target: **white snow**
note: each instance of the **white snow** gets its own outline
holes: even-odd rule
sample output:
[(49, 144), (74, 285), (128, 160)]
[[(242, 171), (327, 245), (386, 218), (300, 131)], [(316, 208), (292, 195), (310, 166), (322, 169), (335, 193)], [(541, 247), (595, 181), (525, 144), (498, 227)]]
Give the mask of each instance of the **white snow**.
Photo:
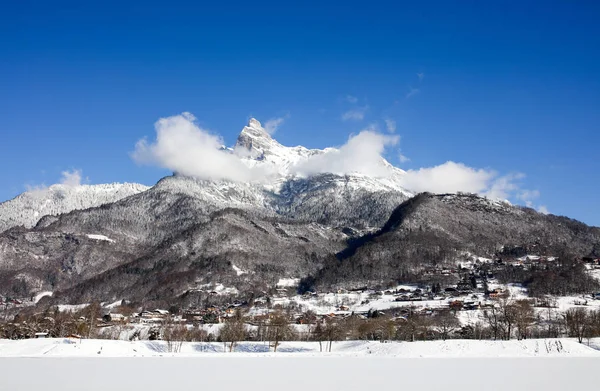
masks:
[(87, 237), (94, 240), (104, 241), (111, 242), (115, 242), (115, 240), (111, 239), (104, 235), (96, 234), (88, 234)]
[(121, 199), (147, 190), (149, 187), (140, 184), (130, 183), (113, 183), (111, 184), (87, 185), (73, 186), (58, 184), (45, 188), (37, 189), (25, 192), (10, 200), (0, 203), (0, 232), (15, 226), (24, 226), (28, 228), (35, 226), (44, 215), (57, 215), (110, 203), (115, 202)]
[(282, 278), (277, 282), (276, 287), (282, 287), (280, 288), (287, 287), (297, 287), (300, 282), (300, 278)]
[(245, 274), (247, 274), (248, 273), (235, 265), (232, 264), (232, 267), (238, 276)]
[[(0, 340), (0, 376), (2, 389), (63, 391), (76, 390), (156, 390), (198, 388), (206, 389), (283, 390), (298, 391), (307, 389), (330, 390), (406, 389), (411, 390), (432, 389), (449, 391), (471, 389), (500, 390), (537, 390), (552, 391), (594, 389), (597, 382), (597, 367), (600, 351), (570, 339), (491, 341), (462, 340), (420, 342), (393, 342), (387, 343), (360, 341), (334, 342), (331, 353), (320, 353), (318, 342), (282, 342), (276, 354), (263, 342), (246, 342), (238, 344), (234, 353), (226, 353), (222, 343), (184, 342), (179, 353), (170, 353), (166, 341), (127, 341), (62, 339)], [(598, 340), (589, 345), (597, 346)]]
[(110, 359), (86, 358), (8, 358), (1, 361), (2, 388), (8, 390), (87, 391), (174, 390), (184, 389), (268, 391), (343, 390), (350, 391), (381, 389), (462, 391), (467, 390), (506, 391), (542, 390), (546, 391), (591, 390), (597, 385), (597, 358), (495, 358), (481, 359), (467, 358), (456, 360), (433, 358), (424, 359), (376, 357), (361, 358), (341, 357), (333, 359), (325, 356), (308, 358), (295, 356), (261, 357), (241, 357), (234, 355), (223, 355), (216, 360), (212, 354), (202, 357), (173, 359), (158, 358), (132, 358)]
[(51, 291), (45, 291), (37, 294), (34, 298), (34, 303), (38, 303), (43, 297), (48, 296), (52, 296), (53, 294), (53, 292)]
[(62, 312), (76, 312), (81, 310), (87, 307), (90, 304), (77, 304), (73, 305), (65, 304), (60, 304), (58, 305), (57, 306), (59, 311)]
[[(332, 353), (321, 353), (318, 342), (281, 342), (277, 353), (265, 342), (241, 342), (236, 345), (234, 355), (255, 357), (262, 356), (292, 355), (307, 356), (347, 356), (351, 357), (372, 356), (399, 357), (528, 357), (600, 357), (600, 351), (593, 348), (600, 340), (596, 339), (590, 345), (577, 343), (574, 339), (563, 338), (559, 339), (537, 339), (501, 341), (475, 340), (419, 341), (413, 342), (344, 341), (332, 343)], [(191, 342), (183, 342), (180, 352), (170, 352), (166, 341), (127, 341), (59, 338), (55, 339), (0, 340), (0, 357), (140, 357), (163, 356), (217, 356), (230, 354), (221, 343)]]

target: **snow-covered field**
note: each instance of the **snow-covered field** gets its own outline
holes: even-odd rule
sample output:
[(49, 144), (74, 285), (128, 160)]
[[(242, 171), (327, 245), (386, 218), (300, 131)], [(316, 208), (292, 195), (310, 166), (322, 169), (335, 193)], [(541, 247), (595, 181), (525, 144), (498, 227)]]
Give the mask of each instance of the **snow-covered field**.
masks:
[(133, 390), (234, 390), (289, 391), (324, 390), (330, 391), (375, 390), (381, 389), (462, 391), (467, 390), (528, 390), (558, 391), (569, 390), (591, 390), (597, 387), (598, 359), (582, 358), (524, 358), (450, 359), (438, 358), (420, 359), (379, 357), (365, 358), (343, 358), (286, 356), (257, 358), (237, 357), (210, 358), (206, 357), (189, 358), (123, 358), (105, 359), (83, 358), (0, 358), (0, 389), (13, 391), (28, 390), (60, 391)]
[(321, 353), (318, 342), (282, 342), (275, 354), (266, 342), (240, 342), (233, 353), (226, 352), (222, 343), (183, 342), (178, 352), (170, 351), (168, 343), (163, 341), (78, 340), (62, 338), (56, 339), (0, 340), (0, 357), (157, 357), (177, 356), (196, 357), (209, 356), (213, 357), (226, 356), (254, 357), (277, 356), (343, 356), (347, 357), (376, 356), (413, 358), (422, 357), (540, 357), (596, 357), (600, 359), (600, 340), (592, 340), (591, 345), (577, 343), (574, 339), (540, 339), (500, 341), (462, 340), (402, 342), (351, 341), (333, 342), (331, 353)]
[[(332, 353), (320, 353), (317, 342), (283, 342), (276, 353), (270, 352), (267, 344), (246, 342), (238, 345), (236, 353), (225, 353), (221, 343), (183, 343), (180, 353), (169, 353), (166, 342), (138, 341), (39, 339), (15, 341), (0, 340), (0, 390), (145, 390), (197, 389), (285, 390), (366, 390), (378, 387), (446, 391), (471, 389), (494, 390), (563, 390), (596, 389), (600, 351), (568, 339), (515, 341), (490, 341), (458, 340), (423, 342), (381, 342), (349, 341), (334, 343)], [(594, 341), (593, 346), (598, 346), (600, 341)]]

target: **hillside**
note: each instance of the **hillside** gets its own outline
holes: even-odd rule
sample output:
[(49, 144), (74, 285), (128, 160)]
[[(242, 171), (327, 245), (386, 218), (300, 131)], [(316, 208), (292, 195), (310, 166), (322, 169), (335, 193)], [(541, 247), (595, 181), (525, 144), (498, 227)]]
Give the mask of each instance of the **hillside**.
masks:
[(61, 184), (53, 185), (47, 188), (32, 190), (21, 194), (13, 199), (0, 203), (0, 232), (16, 226), (33, 227), (44, 215), (57, 215), (114, 202), (132, 195), (145, 191), (148, 187), (140, 184), (130, 183), (112, 183), (114, 184), (91, 185), (79, 185), (73, 186)]
[(588, 256), (597, 258), (600, 253), (600, 229), (563, 217), (542, 214), (530, 209), (466, 194), (436, 194), (422, 193), (398, 206), (381, 229), (376, 232), (349, 240), (346, 249), (337, 254), (339, 261), (331, 262), (320, 273), (316, 283), (321, 286), (344, 285), (370, 285), (397, 281), (416, 282), (420, 280), (425, 269), (455, 265), (457, 261), (469, 259), (470, 255), (492, 259), (509, 259), (531, 254), (552, 257), (561, 257), (564, 261)]

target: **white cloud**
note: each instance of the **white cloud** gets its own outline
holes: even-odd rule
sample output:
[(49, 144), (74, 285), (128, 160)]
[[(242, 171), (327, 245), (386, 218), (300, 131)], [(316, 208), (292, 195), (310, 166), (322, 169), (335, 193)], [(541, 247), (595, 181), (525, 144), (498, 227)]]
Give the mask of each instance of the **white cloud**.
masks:
[(368, 111), (368, 106), (363, 106), (365, 107), (359, 107), (349, 110), (342, 114), (342, 120), (347, 121), (360, 121), (364, 119), (367, 109)]
[(266, 121), (264, 127), (265, 131), (271, 135), (273, 135), (289, 116), (290, 115), (287, 115), (282, 117), (272, 118)]
[(71, 171), (63, 171), (61, 174), (61, 179), (60, 183), (66, 186), (74, 187), (77, 186), (81, 185), (82, 179), (82, 171), (79, 169), (75, 169)]
[(350, 95), (347, 95), (345, 99), (346, 99), (346, 101), (350, 103), (355, 104), (358, 102), (358, 98), (354, 96)]
[(293, 170), (297, 173), (303, 175), (311, 175), (321, 173), (325, 173), (346, 174), (356, 172), (374, 176), (384, 176), (390, 174), (383, 164), (382, 155), (386, 148), (395, 145), (399, 142), (399, 137), (377, 133), (373, 130), (364, 130), (357, 135), (354, 135), (349, 138), (348, 142), (338, 149), (329, 149), (326, 153), (313, 156), (306, 161), (298, 164)]
[(457, 162), (449, 161), (441, 165), (429, 168), (423, 168), (416, 170), (408, 170), (402, 180), (403, 186), (415, 192), (452, 193), (460, 192), (485, 193), (489, 188), (492, 180), (496, 174), (492, 171), (472, 168)]
[(550, 214), (550, 213), (547, 207), (543, 205), (540, 205), (538, 208), (538, 212), (544, 214)]
[(398, 157), (400, 162), (403, 163), (410, 161), (410, 158), (409, 158), (401, 153), (399, 153)]
[[(272, 173), (264, 168), (250, 168), (242, 162), (240, 155), (221, 150), (223, 143), (220, 137), (198, 126), (194, 117), (188, 113), (160, 119), (155, 124), (156, 140), (151, 143), (144, 139), (138, 141), (132, 156), (135, 161), (142, 164), (152, 164), (167, 168), (183, 175), (191, 176), (203, 179), (241, 181), (263, 180)], [(475, 193), (491, 198), (504, 200), (514, 198), (533, 208), (533, 201), (540, 197), (540, 191), (522, 189), (519, 182), (524, 178), (524, 174), (516, 173), (500, 176), (495, 170), (474, 168), (461, 163), (450, 161), (438, 166), (409, 170), (400, 179), (403, 187), (414, 192), (450, 193), (463, 192)], [(386, 149), (398, 145), (400, 136), (379, 133), (375, 124), (357, 134), (350, 136), (347, 142), (339, 148), (328, 148), (322, 153), (313, 155), (289, 168), (290, 173), (307, 176), (323, 173), (345, 174), (358, 173), (378, 177), (390, 175), (390, 171), (384, 164), (383, 155)], [(81, 184), (81, 170), (75, 170), (71, 172), (64, 172), (62, 183), (70, 185)], [(410, 160), (398, 150), (398, 156), (401, 163)], [(537, 209), (544, 213), (548, 212), (544, 205)]]
[(397, 125), (395, 120), (388, 118), (384, 119), (384, 120), (386, 127), (387, 130), (392, 133), (396, 131), (396, 129)]
[(478, 194), (492, 199), (507, 200), (513, 197), (525, 202), (528, 206), (532, 206), (532, 201), (540, 196), (539, 191), (521, 189), (519, 182), (526, 176), (521, 173), (514, 173), (501, 176), (494, 170), (473, 168), (460, 163), (449, 161), (443, 164), (433, 167), (407, 171), (402, 180), (402, 185), (408, 189), (415, 192), (450, 193), (465, 192)]
[(526, 190), (522, 190), (517, 194), (516, 198), (524, 202), (527, 207), (533, 207), (533, 201), (538, 198), (540, 197), (540, 192), (537, 190), (528, 190), (524, 189)]
[(202, 179), (242, 181), (249, 181), (259, 178), (264, 173), (253, 170), (244, 165), (238, 157), (234, 155), (221, 150), (222, 142), (221, 138), (198, 126), (195, 117), (188, 112), (183, 114), (160, 119), (155, 123), (156, 141), (150, 144), (146, 139), (139, 140), (136, 144), (132, 157), (138, 164), (152, 164), (172, 170), (177, 173)]
[(421, 91), (417, 88), (410, 87), (409, 91), (406, 95), (405, 98), (408, 99), (417, 94)]
[(519, 190), (519, 186), (518, 182), (526, 176), (521, 173), (513, 173), (506, 175), (502, 176), (495, 179), (488, 190), (484, 194), (485, 196), (493, 199), (497, 199), (506, 200), (512, 196), (515, 191)]
[[(82, 173), (82, 169), (74, 169), (70, 171), (68, 170), (61, 172), (61, 177), (58, 184), (70, 187), (74, 187), (79, 186), (84, 182), (89, 182), (88, 178), (83, 179)], [(43, 191), (49, 188), (47, 185), (42, 183), (37, 185), (25, 184), (26, 191), (34, 193)]]

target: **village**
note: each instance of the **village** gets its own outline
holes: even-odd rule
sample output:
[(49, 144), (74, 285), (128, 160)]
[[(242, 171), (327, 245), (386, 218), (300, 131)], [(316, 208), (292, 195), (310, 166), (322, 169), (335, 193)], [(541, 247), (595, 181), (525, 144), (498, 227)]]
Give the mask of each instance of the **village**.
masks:
[[(171, 329), (179, 327), (181, 338), (208, 341), (222, 340), (222, 329), (229, 323), (236, 321), (244, 324), (246, 331), (238, 339), (263, 340), (269, 337), (268, 327), (277, 319), (279, 329), (284, 322), (288, 330), (284, 339), (313, 340), (321, 327), (336, 325), (335, 339), (434, 339), (443, 334), (444, 338), (458, 337), (519, 338), (542, 336), (544, 332), (557, 336), (570, 333), (565, 322), (567, 312), (579, 308), (592, 311), (600, 309), (600, 292), (595, 291), (574, 296), (559, 296), (547, 295), (530, 297), (526, 289), (518, 284), (502, 284), (496, 277), (508, 269), (525, 270), (559, 262), (558, 258), (528, 255), (507, 261), (474, 257), (457, 263), (455, 267), (438, 267), (425, 269), (422, 274), (432, 281), (440, 281), (429, 284), (405, 284), (385, 289), (339, 289), (334, 292), (298, 292), (298, 279), (282, 279), (272, 290), (250, 300), (240, 300), (231, 295), (231, 301), (223, 304), (223, 287), (217, 291), (207, 286), (199, 293), (204, 294), (204, 306), (157, 308), (140, 308), (124, 300), (108, 303), (96, 303), (56, 307), (52, 310), (26, 316), (18, 314), (11, 319), (7, 311), (31, 308), (39, 298), (16, 298), (0, 297), (0, 304), (5, 313), (4, 322), (0, 327), (3, 337), (11, 339), (53, 337), (107, 338), (112, 339), (165, 339)], [(500, 313), (506, 318), (510, 306), (523, 312), (527, 318), (526, 331), (502, 330)], [(582, 260), (588, 273), (595, 278), (600, 277), (600, 259), (587, 258)]]

